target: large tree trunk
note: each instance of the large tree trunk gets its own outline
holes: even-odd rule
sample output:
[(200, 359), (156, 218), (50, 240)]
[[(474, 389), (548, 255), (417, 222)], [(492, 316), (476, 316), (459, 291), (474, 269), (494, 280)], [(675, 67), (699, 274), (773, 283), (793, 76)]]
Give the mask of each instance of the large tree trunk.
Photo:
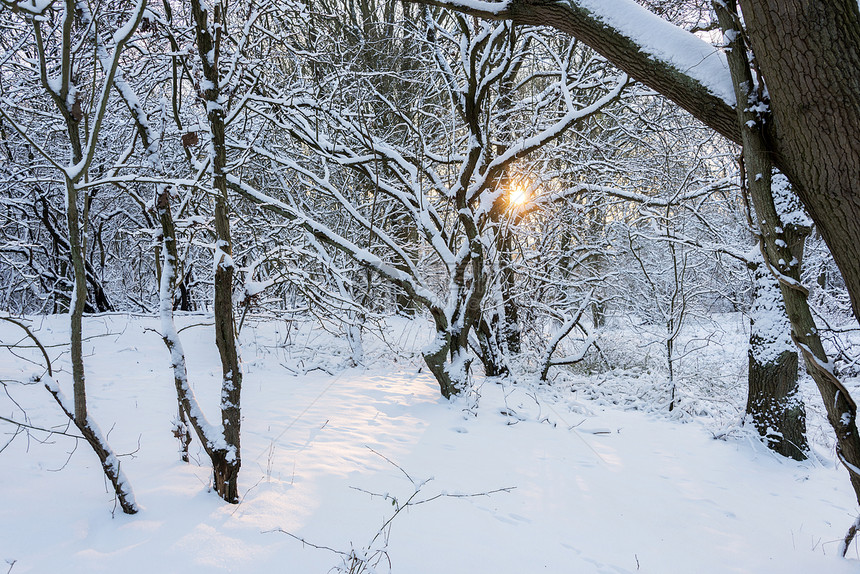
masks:
[(857, 247), (860, 243), (860, 98), (860, 9), (856, 0), (740, 0), (747, 31), (756, 60), (768, 88), (772, 118), (769, 147), (776, 152), (776, 162), (790, 180), (824, 238), (845, 281), (856, 317), (860, 318), (860, 259), (857, 255)]
[[(773, 196), (771, 155), (759, 118), (753, 110), (756, 106), (750, 104), (749, 108), (738, 109), (739, 124), (743, 126), (743, 154), (748, 185), (761, 235), (762, 250), (765, 261), (778, 280), (792, 328), (792, 337), (804, 357), (807, 370), (817, 385), (827, 413), (827, 418), (835, 432), (837, 441), (837, 454), (848, 471), (856, 498), (860, 503), (860, 436), (856, 427), (857, 406), (846, 389), (836, 377), (824, 349), (807, 300), (808, 293), (800, 281), (800, 270), (791, 248), (796, 242), (782, 222), (775, 206)], [(724, 31), (734, 31), (729, 47), (728, 58), (738, 100), (757, 103), (749, 90), (753, 83), (742, 35), (737, 30), (734, 16), (729, 10), (735, 6), (732, 2), (727, 9), (723, 1), (713, 3)]]

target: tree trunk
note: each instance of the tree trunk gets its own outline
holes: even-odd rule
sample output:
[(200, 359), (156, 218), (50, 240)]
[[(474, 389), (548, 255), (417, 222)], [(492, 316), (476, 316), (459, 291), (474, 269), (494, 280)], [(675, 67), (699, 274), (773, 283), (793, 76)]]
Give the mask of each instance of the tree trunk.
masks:
[(480, 320), (475, 330), (480, 348), (480, 360), (484, 367), (486, 376), (491, 377), (505, 376), (509, 374), (510, 370), (505, 360), (505, 356), (500, 347), (498, 338), (501, 333), (499, 331), (499, 319), (497, 314), (491, 315), (492, 324), (488, 321), (485, 313)]
[(135, 514), (138, 510), (132, 491), (120, 469), (118, 460), (97, 427), (88, 417), (82, 344), (82, 317), (86, 300), (86, 282), (83, 249), (78, 218), (76, 182), (66, 179), (67, 203), (67, 218), (69, 233), (70, 255), (73, 263), (74, 277), (74, 288), (70, 308), (70, 348), (73, 376), (73, 386), (74, 408), (73, 412), (68, 411), (60, 397), (58, 387), (48, 389), (66, 413), (74, 422), (100, 460), (103, 471), (112, 485), (123, 512), (127, 514)]
[(776, 154), (776, 162), (789, 179), (824, 238), (843, 277), (850, 295), (855, 317), (860, 318), (860, 258), (856, 255), (860, 241), (860, 82), (860, 9), (856, 0), (739, 0), (757, 64), (767, 85), (772, 115), (769, 146)]
[(448, 368), (448, 357), (451, 347), (451, 337), (449, 332), (437, 331), (436, 338), (430, 346), (424, 351), (423, 355), (425, 362), (439, 384), (441, 393), (446, 399), (450, 399), (451, 397), (460, 393), (461, 391), (456, 380), (452, 378)]
[(77, 203), (77, 190), (74, 182), (67, 180), (66, 185), (67, 222), (68, 226), (70, 255), (73, 265), (73, 275), (74, 287), (70, 303), (70, 349), (73, 379), (74, 413), (74, 420), (79, 427), (86, 426), (88, 414), (87, 408), (82, 346), (82, 317), (86, 301), (86, 286), (83, 250), (80, 234), (79, 215)]
[[(501, 337), (509, 353), (516, 355), (521, 352), (521, 331), (519, 323), (519, 305), (515, 296), (516, 275), (513, 265), (513, 252), (512, 229), (503, 223), (498, 230), (497, 244), (501, 291), (504, 314), (504, 320), (500, 326), (502, 330)], [(518, 224), (519, 217), (514, 216), (513, 226)]]
[[(778, 280), (792, 328), (792, 337), (804, 357), (807, 370), (817, 385), (827, 413), (827, 417), (835, 432), (837, 441), (837, 454), (849, 473), (855, 496), (860, 504), (860, 438), (856, 424), (857, 406), (846, 389), (835, 376), (820, 339), (807, 299), (808, 293), (800, 281), (800, 270), (790, 249), (795, 242), (783, 225), (775, 206), (771, 188), (772, 172), (771, 156), (760, 121), (752, 105), (748, 108), (738, 108), (739, 124), (743, 126), (743, 154), (748, 184), (761, 234), (761, 243), (764, 260)], [(713, 3), (724, 31), (731, 30), (735, 32), (729, 45), (728, 60), (738, 100), (757, 103), (748, 90), (753, 84), (742, 35), (738, 33), (733, 15), (722, 1)]]
[(215, 204), (214, 224), (216, 232), (214, 305), (215, 337), (222, 366), (221, 419), (226, 449), (218, 449), (211, 454), (216, 492), (227, 502), (238, 503), (237, 476), (241, 465), (240, 450), (240, 400), (242, 377), (236, 339), (232, 294), (234, 267), (229, 223), (226, 166), (225, 113), (218, 66), (221, 34), (223, 24), (220, 4), (215, 4), (213, 17), (215, 34), (214, 38), (208, 26), (208, 10), (197, 0), (191, 0), (191, 6), (201, 66), (208, 86), (202, 91), (207, 107), (207, 118), (211, 134), (210, 160)]
[(122, 510), (126, 514), (137, 514), (138, 509), (132, 489), (121, 468), (119, 460), (111, 449), (99, 428), (90, 418), (80, 423), (74, 414), (66, 403), (66, 400), (56, 383), (52, 381), (45, 385), (63, 411), (75, 425), (98, 457), (105, 475), (110, 482)]
[(808, 449), (805, 424), (805, 408), (798, 389), (798, 358), (796, 349), (789, 337), (790, 325), (776, 280), (763, 264), (755, 267), (754, 303), (751, 313), (750, 339), (748, 354), (748, 395), (746, 413), (761, 436), (767, 440), (768, 447), (779, 454), (797, 460), (804, 460)]
[[(171, 356), (171, 362), (177, 394), (178, 416), (173, 432), (180, 443), (180, 459), (184, 462), (189, 462), (188, 449), (191, 439), (187, 413), (191, 409), (186, 406), (188, 399), (186, 395), (187, 381), (187, 372), (185, 356), (174, 322), (174, 303), (176, 284), (176, 271), (178, 263), (178, 251), (176, 241), (176, 231), (169, 200), (169, 188), (161, 185), (154, 200), (158, 218), (161, 225), (161, 272), (159, 278), (159, 301), (162, 338)], [(202, 439), (204, 445), (209, 441)]]
[[(54, 83), (49, 81), (42, 35), (42, 18), (31, 18), (36, 45), (42, 85), (53, 101), (64, 122), (71, 151), (69, 168), (61, 171), (64, 179), (66, 196), (66, 219), (69, 235), (68, 248), (73, 270), (73, 289), (69, 304), (70, 326), (70, 353), (73, 381), (73, 404), (68, 406), (59, 388), (53, 381), (46, 386), (67, 416), (74, 422), (98, 457), (105, 475), (112, 485), (124, 513), (133, 514), (138, 510), (130, 487), (121, 470), (119, 461), (95, 423), (88, 415), (82, 341), (82, 318), (86, 305), (87, 273), (85, 237), (81, 232), (81, 219), (78, 207), (80, 181), (86, 181), (94, 156), (111, 86), (115, 80), (119, 56), (142, 18), (144, 5), (140, 4), (129, 22), (114, 34), (114, 57), (104, 69), (105, 74), (99, 98), (91, 101), (91, 107), (85, 114), (80, 108), (80, 102), (71, 96), (75, 93), (74, 79), (78, 74), (72, 54), (73, 44), (82, 41), (76, 35), (75, 26), (90, 18), (88, 13), (70, 0), (65, 0), (62, 33), (59, 44), (53, 47), (60, 56), (61, 73)], [(87, 129), (86, 156), (81, 136), (81, 122), (87, 117), (83, 124)]]

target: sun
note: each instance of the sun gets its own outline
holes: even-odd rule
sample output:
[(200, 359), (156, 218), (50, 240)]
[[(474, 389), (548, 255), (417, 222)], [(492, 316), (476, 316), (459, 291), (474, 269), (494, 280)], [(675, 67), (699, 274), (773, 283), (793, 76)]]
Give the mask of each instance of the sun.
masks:
[(519, 207), (525, 204), (529, 199), (527, 190), (522, 184), (516, 184), (509, 190), (509, 202), (512, 207)]

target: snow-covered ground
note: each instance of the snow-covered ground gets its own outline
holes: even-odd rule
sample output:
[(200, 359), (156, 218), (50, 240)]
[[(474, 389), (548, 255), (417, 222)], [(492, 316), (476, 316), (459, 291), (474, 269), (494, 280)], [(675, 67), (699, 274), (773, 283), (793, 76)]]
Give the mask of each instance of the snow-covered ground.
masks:
[[(679, 365), (685, 407), (670, 417), (654, 405), (660, 365), (643, 360), (619, 373), (579, 373), (551, 386), (478, 380), (477, 395), (451, 402), (443, 400), (417, 354), (428, 335), (419, 324), (395, 319), (384, 341), (368, 336), (366, 365), (351, 367), (349, 349), (330, 333), (274, 321), (249, 322), (242, 333), (244, 367), (241, 504), (228, 506), (210, 492), (207, 459), (193, 444), (194, 463), (180, 463), (171, 430), (176, 401), (168, 358), (153, 318), (112, 315), (85, 319), (90, 413), (106, 432), (121, 461), (143, 511), (126, 517), (115, 507), (96, 458), (82, 440), (35, 431), (17, 436), (0, 454), (0, 561), (0, 573), (130, 573), (324, 573), (343, 564), (345, 552), (373, 558), (377, 572), (428, 573), (751, 572), (857, 572), (860, 565), (856, 544), (845, 561), (837, 557), (838, 544), (857, 512), (846, 473), (820, 440), (810, 460), (799, 464), (773, 455), (734, 424), (742, 396), (743, 327), (729, 325), (721, 334), (724, 346), (686, 356)], [(71, 429), (41, 384), (22, 384), (41, 369), (31, 349), (0, 349), (0, 415), (44, 428)], [(219, 368), (210, 319), (201, 314), (180, 317), (192, 383), (211, 419), (218, 419)], [(66, 316), (33, 319), (33, 327), (61, 371), (55, 377), (70, 395)], [(0, 343), (11, 344), (22, 338), (13, 325), (1, 324)], [(16, 428), (0, 420), (0, 449)], [(604, 351), (622, 361), (624, 354), (607, 341)], [(813, 408), (811, 426), (822, 427)]]

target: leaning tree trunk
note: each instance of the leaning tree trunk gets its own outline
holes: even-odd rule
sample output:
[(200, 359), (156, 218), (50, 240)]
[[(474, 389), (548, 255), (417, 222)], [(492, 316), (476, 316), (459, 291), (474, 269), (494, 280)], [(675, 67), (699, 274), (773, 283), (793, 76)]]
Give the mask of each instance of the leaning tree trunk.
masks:
[(860, 236), (860, 136), (860, 11), (857, 0), (740, 0), (747, 34), (770, 96), (771, 124), (768, 134), (771, 138), (770, 151), (777, 151), (776, 160), (806, 207), (830, 250), (847, 286), (855, 316), (860, 320), (860, 258), (857, 253)]
[[(833, 373), (833, 367), (825, 352), (807, 301), (808, 293), (800, 281), (800, 271), (791, 251), (792, 239), (780, 225), (780, 219), (774, 203), (771, 185), (772, 174), (771, 151), (764, 136), (761, 120), (753, 110), (759, 106), (738, 107), (739, 124), (743, 126), (743, 153), (749, 190), (761, 234), (761, 246), (765, 261), (778, 280), (792, 328), (792, 337), (804, 358), (807, 371), (816, 383), (826, 410), (828, 420), (835, 432), (837, 441), (836, 453), (848, 472), (857, 499), (860, 504), (860, 436), (856, 427), (857, 406), (847, 390)], [(727, 57), (738, 102), (756, 103), (754, 95), (747, 89), (754, 85), (743, 39), (738, 29), (736, 15), (729, 11), (735, 4), (723, 1), (713, 3), (723, 31), (732, 31)]]
[(201, 441), (205, 449), (211, 442), (206, 436), (201, 426), (186, 413), (192, 412), (190, 393), (185, 356), (174, 321), (174, 304), (176, 285), (177, 267), (179, 261), (177, 243), (176, 230), (170, 206), (170, 193), (169, 186), (159, 186), (155, 199), (155, 208), (161, 227), (161, 272), (159, 278), (159, 301), (162, 338), (171, 356), (171, 363), (177, 395), (178, 410), (177, 421), (173, 431), (180, 444), (180, 457), (183, 462), (189, 462), (188, 447), (191, 441), (189, 419), (196, 432), (202, 435)]
[(112, 485), (123, 512), (127, 514), (135, 514), (138, 510), (133, 493), (129, 484), (120, 468), (120, 463), (94, 421), (88, 416), (82, 343), (82, 317), (86, 299), (86, 282), (83, 250), (78, 219), (77, 199), (77, 189), (74, 181), (67, 179), (66, 183), (67, 203), (67, 219), (69, 231), (70, 255), (73, 263), (74, 279), (74, 288), (70, 306), (70, 350), (73, 380), (73, 408), (66, 405), (57, 385), (48, 385), (48, 389), (63, 410), (74, 422), (99, 459), (104, 473)]

